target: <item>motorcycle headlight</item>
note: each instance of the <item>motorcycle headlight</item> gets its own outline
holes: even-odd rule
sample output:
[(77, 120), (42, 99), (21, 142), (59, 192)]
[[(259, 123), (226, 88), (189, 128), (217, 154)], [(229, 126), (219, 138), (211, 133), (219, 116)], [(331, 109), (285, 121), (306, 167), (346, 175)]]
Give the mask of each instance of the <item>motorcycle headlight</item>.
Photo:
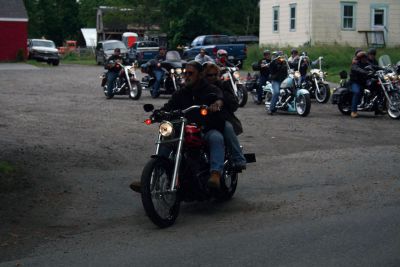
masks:
[(237, 71), (236, 70), (233, 74), (233, 75), (235, 78), (235, 79), (239, 80), (240, 78), (240, 73)]
[(182, 73), (182, 69), (181, 68), (177, 68), (176, 71), (176, 72), (178, 75)]
[(172, 135), (173, 133), (173, 127), (172, 123), (168, 122), (169, 121), (165, 121), (161, 123), (159, 129), (160, 134), (164, 137), (168, 137)]
[(170, 71), (172, 74), (175, 73), (175, 69), (171, 69)]
[(228, 73), (226, 73), (222, 75), (221, 79), (224, 80), (229, 80), (230, 78)]
[(384, 79), (385, 81), (389, 81), (390, 79), (389, 75), (384, 75)]
[(301, 76), (300, 72), (298, 71), (297, 70), (294, 74), (295, 78), (300, 78)]

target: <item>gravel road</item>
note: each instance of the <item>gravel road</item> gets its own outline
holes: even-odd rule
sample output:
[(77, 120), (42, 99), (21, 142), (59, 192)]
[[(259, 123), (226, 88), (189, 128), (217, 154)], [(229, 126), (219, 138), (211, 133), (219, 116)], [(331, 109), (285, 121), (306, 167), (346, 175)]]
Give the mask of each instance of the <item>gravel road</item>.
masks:
[(111, 100), (106, 100), (99, 85), (102, 68), (95, 66), (64, 65), (26, 69), (11, 69), (0, 65), (0, 161), (11, 163), (16, 169), (12, 174), (0, 176), (0, 266), (288, 266), (400, 266), (400, 174), (398, 165), (400, 161), (399, 122), (387, 117), (364, 113), (357, 120), (341, 115), (335, 106), (313, 102), (310, 115), (305, 118), (289, 114), (267, 115), (263, 107), (250, 102), (236, 113), (245, 127), (240, 139), (247, 152), (256, 152), (257, 160), (240, 177), (238, 189), (232, 201), (222, 204), (212, 202), (196, 203), (184, 203), (176, 224), (169, 229), (159, 230), (146, 217), (138, 194), (131, 191), (128, 186), (131, 181), (139, 178), (143, 167), (153, 152), (156, 131), (155, 126), (146, 126), (143, 122), (146, 117), (141, 105), (148, 102), (160, 107), (168, 98), (152, 99), (146, 90), (140, 100), (134, 101), (125, 96), (117, 96)]

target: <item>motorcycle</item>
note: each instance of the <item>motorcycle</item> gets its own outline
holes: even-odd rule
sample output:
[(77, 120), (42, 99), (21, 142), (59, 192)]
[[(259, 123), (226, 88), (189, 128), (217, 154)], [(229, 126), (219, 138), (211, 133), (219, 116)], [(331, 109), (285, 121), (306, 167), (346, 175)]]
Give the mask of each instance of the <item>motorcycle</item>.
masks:
[[(191, 106), (183, 110), (176, 110), (169, 112), (154, 110), (153, 104), (145, 104), (144, 108), (146, 112), (152, 111), (151, 117), (144, 122), (149, 126), (155, 123), (159, 123), (155, 154), (151, 158), (144, 167), (141, 177), (141, 197), (142, 203), (147, 215), (153, 223), (161, 228), (164, 228), (172, 225), (178, 217), (181, 201), (201, 201), (214, 198), (220, 201), (228, 201), (234, 194), (237, 187), (239, 171), (234, 170), (228, 153), (226, 152), (223, 172), (221, 179), (220, 189), (208, 189), (207, 182), (210, 174), (209, 170), (210, 158), (208, 149), (203, 139), (201, 130), (198, 125), (189, 123), (186, 117), (189, 112), (200, 112), (201, 116), (206, 116), (207, 112), (207, 106)], [(168, 146), (171, 152), (168, 157), (160, 155), (160, 146)], [(255, 162), (255, 154), (244, 154), (248, 162)]]
[[(288, 68), (288, 76), (281, 84), (279, 97), (275, 107), (276, 109), (286, 111), (290, 113), (296, 113), (303, 117), (307, 116), (310, 112), (311, 106), (310, 94), (308, 90), (301, 88), (301, 76), (299, 71), (295, 71), (291, 69), (289, 65), (286, 57), (281, 56), (274, 60), (285, 60)], [(272, 85), (267, 84), (262, 89), (266, 91), (265, 102), (265, 107), (268, 112), (271, 104), (272, 96)]]
[(236, 66), (232, 67), (223, 67), (221, 70), (221, 79), (226, 81), (230, 81), (231, 85), (236, 96), (238, 101), (239, 107), (243, 107), (246, 105), (248, 98), (248, 93), (246, 88), (241, 81), (240, 76), (239, 70), (238, 66), (241, 64), (240, 60), (239, 62)]
[[(128, 94), (130, 99), (137, 100), (141, 97), (142, 87), (136, 75), (135, 67), (132, 65), (124, 65), (119, 62), (110, 62), (112, 68), (116, 66), (121, 68), (117, 77), (114, 82), (112, 91), (113, 95), (124, 95)], [(100, 77), (101, 81), (101, 85), (103, 88), (105, 96), (108, 97), (107, 82), (107, 76), (105, 71)]]
[[(175, 51), (168, 51), (166, 54), (166, 60), (161, 62), (160, 61), (162, 71), (164, 72), (161, 82), (158, 94), (154, 97), (158, 97), (160, 94), (164, 94), (171, 95), (176, 91), (183, 87), (184, 83), (183, 72), (184, 74), (186, 61), (181, 59), (179, 52)], [(150, 74), (142, 78), (141, 84), (145, 89), (149, 88), (151, 91), (156, 79), (153, 74), (152, 69), (158, 62), (153, 59), (146, 63), (141, 65), (141, 72)]]
[[(311, 69), (309, 74), (307, 75), (302, 87), (308, 90), (313, 98), (315, 98), (318, 103), (324, 103), (328, 102), (331, 95), (330, 87), (329, 85), (325, 80), (327, 73), (322, 71), (322, 63), (323, 57), (319, 57), (316, 61), (312, 62), (312, 65), (315, 65), (317, 61), (319, 65), (319, 68), (315, 68)], [(300, 57), (299, 66), (302, 59), (302, 57)]]
[[(370, 74), (371, 79), (367, 82), (369, 86), (363, 90), (361, 97), (360, 103), (357, 108), (358, 111), (366, 111), (368, 112), (375, 111), (375, 114), (382, 114), (386, 108), (387, 109), (387, 113), (391, 119), (396, 119), (400, 118), (400, 87), (398, 86), (399, 78), (396, 72), (389, 66)], [(351, 84), (347, 79), (347, 72), (343, 71), (342, 73), (341, 87), (335, 89), (332, 98), (332, 104), (336, 104), (340, 112), (345, 115), (351, 115), (352, 92), (351, 89)]]

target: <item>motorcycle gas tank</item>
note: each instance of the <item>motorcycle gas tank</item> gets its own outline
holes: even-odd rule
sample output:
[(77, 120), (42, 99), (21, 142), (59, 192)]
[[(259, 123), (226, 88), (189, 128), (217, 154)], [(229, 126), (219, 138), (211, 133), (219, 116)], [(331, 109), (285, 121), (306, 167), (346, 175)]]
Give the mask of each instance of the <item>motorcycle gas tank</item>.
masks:
[(201, 147), (205, 144), (203, 139), (202, 136), (201, 130), (197, 125), (193, 124), (190, 124), (185, 126), (185, 145), (190, 148), (199, 148)]
[(285, 89), (289, 88), (293, 88), (294, 84), (294, 79), (291, 77), (287, 77), (281, 84), (280, 88)]

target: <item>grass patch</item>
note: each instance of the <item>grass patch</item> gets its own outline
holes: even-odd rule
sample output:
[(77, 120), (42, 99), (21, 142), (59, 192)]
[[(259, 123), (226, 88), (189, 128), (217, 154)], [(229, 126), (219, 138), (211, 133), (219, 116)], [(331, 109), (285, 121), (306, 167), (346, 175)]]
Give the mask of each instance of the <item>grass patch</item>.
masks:
[[(340, 79), (339, 76), (339, 72), (343, 70), (349, 71), (352, 59), (356, 48), (336, 45), (334, 46), (317, 45), (312, 47), (308, 46), (296, 47), (300, 53), (304, 51), (307, 53), (311, 60), (316, 60), (320, 56), (324, 57), (322, 68), (328, 73), (327, 81), (338, 83)], [(259, 60), (263, 57), (263, 51), (268, 48), (271, 51), (280, 50), (284, 52), (285, 54), (290, 55), (290, 51), (292, 47), (273, 47), (275, 46), (260, 47), (257, 45), (248, 46), (247, 58), (244, 62), (243, 68), (247, 71), (252, 71), (251, 66), (252, 63)], [(382, 55), (386, 54), (390, 56), (393, 65), (400, 59), (400, 48), (377, 48), (377, 58)], [(361, 49), (367, 50), (367, 48), (365, 47)]]
[(72, 53), (67, 53), (61, 60), (62, 63), (65, 64), (70, 64), (89, 65), (97, 65), (96, 63), (95, 56), (91, 54), (80, 55), (76, 53), (70, 52)]
[(16, 171), (15, 167), (8, 162), (6, 161), (0, 161), (0, 173), (2, 174), (6, 174), (8, 175), (16, 172)]

